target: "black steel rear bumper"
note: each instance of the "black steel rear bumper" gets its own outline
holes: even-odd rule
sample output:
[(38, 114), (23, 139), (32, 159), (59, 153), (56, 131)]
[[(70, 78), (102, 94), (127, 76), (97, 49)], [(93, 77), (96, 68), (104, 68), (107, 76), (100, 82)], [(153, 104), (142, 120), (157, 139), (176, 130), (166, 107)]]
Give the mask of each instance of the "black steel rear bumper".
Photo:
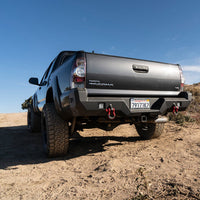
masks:
[[(150, 109), (130, 109), (130, 98), (136, 98), (138, 96), (132, 97), (134, 96), (128, 97), (104, 97), (100, 96), (96, 97), (88, 97), (87, 90), (85, 89), (72, 89), (62, 94), (60, 98), (61, 106), (61, 114), (64, 118), (69, 119), (73, 117), (78, 117), (101, 116), (107, 116), (106, 108), (111, 104), (116, 111), (116, 115), (123, 117), (123, 116), (128, 117), (140, 116), (145, 114), (154, 115), (163, 115), (173, 110), (173, 106), (179, 106), (179, 111), (184, 111), (189, 105), (191, 101), (192, 97), (191, 93), (185, 92), (180, 92), (178, 96), (170, 97), (164, 97), (166, 96), (160, 97), (138, 97), (138, 98), (149, 99), (150, 103)], [(99, 104), (103, 105), (103, 108), (98, 106)]]

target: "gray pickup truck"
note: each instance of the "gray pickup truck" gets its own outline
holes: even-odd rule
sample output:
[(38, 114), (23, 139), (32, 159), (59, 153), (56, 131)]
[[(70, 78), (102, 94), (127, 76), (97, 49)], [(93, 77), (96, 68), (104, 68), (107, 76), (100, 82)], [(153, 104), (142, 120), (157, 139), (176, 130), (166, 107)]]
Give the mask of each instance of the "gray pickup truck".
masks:
[(37, 78), (30, 78), (29, 83), (39, 86), (34, 95), (25, 102), (23, 107), (28, 109), (28, 126), (31, 132), (42, 131), (44, 140), (44, 147), (47, 155), (51, 157), (65, 155), (68, 150), (70, 137), (79, 130), (86, 128), (93, 128), (97, 127), (106, 130), (112, 130), (118, 125), (127, 123), (135, 126), (139, 135), (144, 139), (149, 139), (159, 137), (163, 130), (164, 124), (168, 119), (164, 116), (169, 112), (173, 112), (184, 111), (188, 106), (191, 100), (191, 94), (183, 91), (184, 84), (184, 80), (181, 68), (179, 65), (115, 56), (84, 52), (85, 51), (62, 51), (50, 64), (39, 83)]

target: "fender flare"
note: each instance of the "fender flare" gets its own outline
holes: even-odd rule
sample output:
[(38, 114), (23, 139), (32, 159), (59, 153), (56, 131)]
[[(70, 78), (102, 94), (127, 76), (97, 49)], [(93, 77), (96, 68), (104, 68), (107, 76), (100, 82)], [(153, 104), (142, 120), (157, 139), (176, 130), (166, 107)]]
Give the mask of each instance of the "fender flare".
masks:
[(52, 87), (53, 99), (55, 107), (58, 113), (61, 112), (62, 112), (62, 108), (60, 99), (61, 93), (60, 87), (59, 86), (58, 79), (56, 76), (52, 81)]
[(40, 112), (38, 106), (38, 101), (36, 93), (34, 94), (32, 99), (33, 99), (32, 105), (33, 109), (34, 112), (39, 113)]

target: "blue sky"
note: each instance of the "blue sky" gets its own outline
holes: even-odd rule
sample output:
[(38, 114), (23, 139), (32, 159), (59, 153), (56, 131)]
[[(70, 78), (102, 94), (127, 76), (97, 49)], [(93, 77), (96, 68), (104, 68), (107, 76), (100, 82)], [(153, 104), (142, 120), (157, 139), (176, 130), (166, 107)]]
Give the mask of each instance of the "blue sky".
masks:
[(116, 55), (181, 64), (183, 68), (186, 82), (190, 84), (200, 81), (200, 0), (125, 0), (78, 0), (74, 1), (60, 0), (0, 0), (0, 108), (0, 113), (5, 113), (22, 112), (21, 107), (21, 103), (35, 92), (36, 88), (35, 86), (28, 84), (29, 77), (35, 76), (41, 78), (45, 70), (53, 58), (62, 50), (83, 50)]

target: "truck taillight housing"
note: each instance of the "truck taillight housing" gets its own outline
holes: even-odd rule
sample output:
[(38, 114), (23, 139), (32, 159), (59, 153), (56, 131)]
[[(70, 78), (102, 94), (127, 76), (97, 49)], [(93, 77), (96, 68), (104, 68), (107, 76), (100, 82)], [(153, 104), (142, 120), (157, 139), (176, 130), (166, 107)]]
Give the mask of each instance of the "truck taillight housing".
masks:
[(72, 84), (71, 86), (72, 88), (79, 87), (83, 88), (85, 85), (86, 68), (86, 61), (84, 57), (80, 57), (82, 58), (77, 58), (75, 62), (74, 67), (72, 69)]
[(180, 91), (183, 91), (184, 90), (184, 86), (185, 80), (183, 74), (182, 68), (181, 68), (179, 64), (180, 78)]

